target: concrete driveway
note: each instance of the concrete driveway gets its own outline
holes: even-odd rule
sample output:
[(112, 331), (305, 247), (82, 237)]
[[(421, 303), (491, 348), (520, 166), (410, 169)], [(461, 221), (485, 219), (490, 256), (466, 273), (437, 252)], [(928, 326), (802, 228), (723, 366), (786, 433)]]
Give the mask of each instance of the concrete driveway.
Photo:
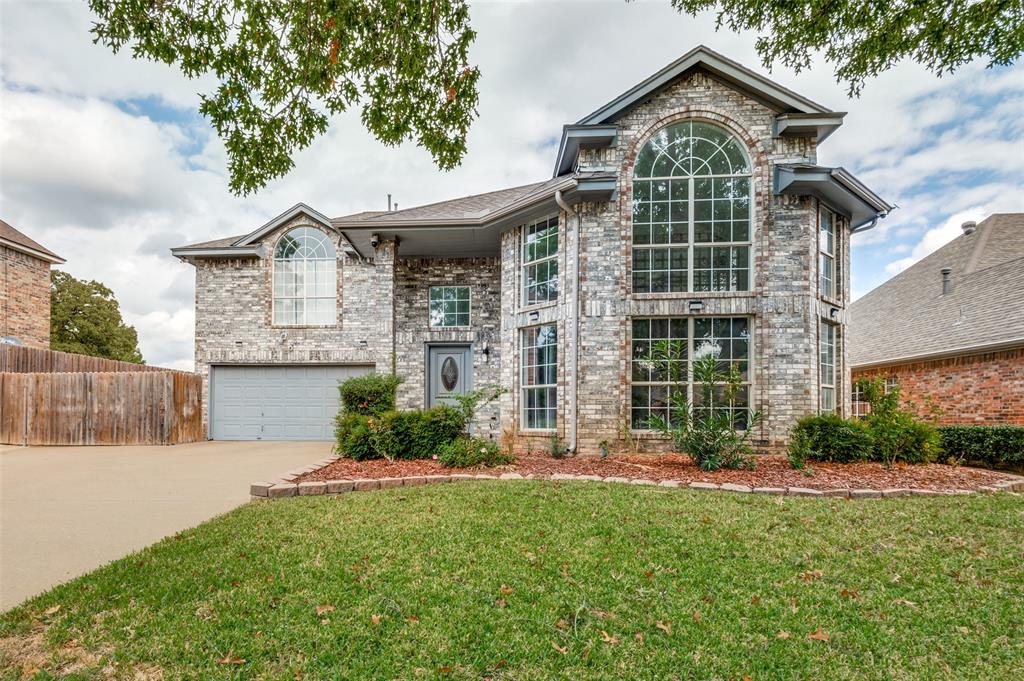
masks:
[(272, 478), (288, 470), (311, 464), (329, 455), (331, 442), (203, 442), (176, 446), (39, 447), (24, 448), (0, 445), (0, 610), (6, 610), (55, 585), (234, 508), (249, 500), (248, 483)]

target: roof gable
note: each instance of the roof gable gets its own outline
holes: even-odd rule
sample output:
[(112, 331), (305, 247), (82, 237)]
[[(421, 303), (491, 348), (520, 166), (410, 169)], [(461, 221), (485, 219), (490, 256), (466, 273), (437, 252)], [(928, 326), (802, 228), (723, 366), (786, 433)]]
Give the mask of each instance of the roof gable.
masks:
[(576, 125), (594, 125), (611, 123), (625, 112), (657, 91), (671, 83), (688, 71), (699, 67), (740, 90), (763, 102), (780, 113), (814, 114), (835, 113), (829, 109), (792, 91), (704, 46), (700, 45), (638, 84), (578, 121)]
[(0, 243), (12, 249), (51, 263), (58, 264), (64, 263), (65, 260), (1, 219), (0, 221)]
[(283, 212), (252, 232), (236, 240), (231, 246), (247, 246), (252, 245), (281, 226), (299, 216), (304, 215), (325, 227), (331, 228), (331, 220), (323, 214), (300, 202)]

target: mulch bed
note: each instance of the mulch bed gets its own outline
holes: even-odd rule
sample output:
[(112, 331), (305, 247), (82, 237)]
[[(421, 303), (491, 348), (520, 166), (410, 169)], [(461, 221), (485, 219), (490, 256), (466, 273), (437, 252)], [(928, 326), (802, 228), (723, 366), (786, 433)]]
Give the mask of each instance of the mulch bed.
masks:
[(341, 458), (321, 468), (297, 477), (294, 482), (438, 475), (449, 475), (453, 473), (488, 473), (496, 475), (507, 472), (545, 476), (557, 473), (609, 477), (643, 478), (658, 481), (671, 479), (686, 482), (732, 483), (754, 487), (801, 487), (820, 490), (835, 489), (865, 489), (914, 488), (940, 491), (971, 490), (1014, 477), (995, 471), (939, 464), (915, 465), (901, 464), (888, 468), (882, 464), (869, 462), (849, 464), (813, 463), (808, 473), (792, 469), (784, 455), (769, 455), (757, 457), (755, 470), (724, 470), (710, 473), (702, 471), (686, 455), (668, 454), (614, 455), (604, 459), (589, 455), (556, 460), (548, 455), (531, 455), (518, 456), (514, 464), (495, 468), (463, 469), (448, 468), (433, 460), (398, 461), (390, 462), (385, 460), (357, 461)]

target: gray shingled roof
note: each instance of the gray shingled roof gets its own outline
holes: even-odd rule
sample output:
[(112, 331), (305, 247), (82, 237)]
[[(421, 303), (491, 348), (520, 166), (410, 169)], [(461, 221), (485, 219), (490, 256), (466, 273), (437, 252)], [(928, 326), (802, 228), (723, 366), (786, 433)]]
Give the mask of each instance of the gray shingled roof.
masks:
[(0, 238), (12, 244), (41, 253), (61, 263), (65, 260), (4, 221), (0, 219)]
[[(1024, 213), (992, 215), (978, 225), (977, 231), (969, 235), (963, 234), (853, 303), (850, 309), (849, 337), (851, 365), (859, 366), (888, 363), (892, 360), (955, 352), (1024, 339)], [(951, 291), (943, 296), (941, 269), (951, 267)]]
[(333, 219), (332, 224), (341, 225), (357, 222), (369, 224), (419, 220), (429, 221), (475, 219), (486, 215), (535, 193), (540, 193), (549, 185), (564, 181), (564, 176), (544, 182), (540, 182), (413, 207), (396, 211), (387, 211), (371, 214), (366, 212)]
[(188, 245), (179, 247), (180, 248), (196, 249), (201, 248), (215, 248), (228, 247), (246, 235), (237, 235), (237, 236), (222, 238)]

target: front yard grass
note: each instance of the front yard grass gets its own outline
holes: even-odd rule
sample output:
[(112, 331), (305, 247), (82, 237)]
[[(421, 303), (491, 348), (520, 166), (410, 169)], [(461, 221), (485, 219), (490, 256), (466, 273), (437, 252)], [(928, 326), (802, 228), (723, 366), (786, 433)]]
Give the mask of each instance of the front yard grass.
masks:
[(41, 670), (37, 679), (72, 673), (78, 678), (468, 678), (901, 679), (908, 678), (1007, 679), (1024, 677), (1024, 497), (1005, 495), (870, 500), (776, 498), (591, 483), (460, 483), (248, 505), (55, 589), (0, 617), (3, 679)]

